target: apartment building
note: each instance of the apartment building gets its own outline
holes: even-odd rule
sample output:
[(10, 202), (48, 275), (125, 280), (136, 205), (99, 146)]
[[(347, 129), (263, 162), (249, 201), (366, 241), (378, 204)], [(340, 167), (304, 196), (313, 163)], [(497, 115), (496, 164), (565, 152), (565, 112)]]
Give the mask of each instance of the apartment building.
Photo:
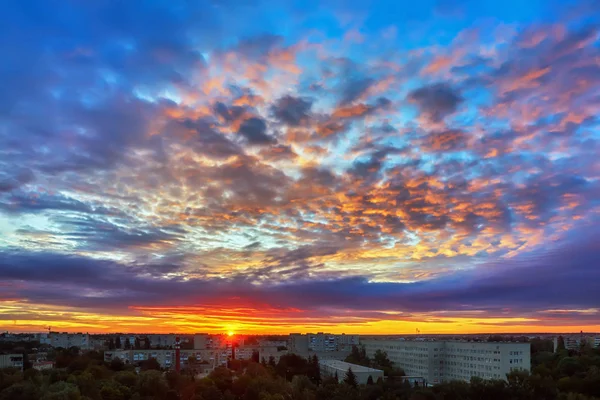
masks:
[(90, 335), (87, 333), (68, 333), (50, 332), (48, 336), (51, 347), (59, 348), (57, 347), (66, 348), (77, 347), (82, 350), (86, 350), (90, 349)]
[(5, 368), (17, 368), (23, 371), (23, 364), (24, 358), (23, 354), (2, 354), (0, 357), (0, 369)]
[[(113, 350), (104, 352), (104, 359), (107, 363), (116, 358), (120, 359), (124, 364), (138, 364), (151, 358), (154, 358), (162, 368), (168, 369), (174, 367), (176, 359), (176, 351), (173, 349), (160, 350), (162, 349), (135, 349), (133, 350)], [(226, 349), (220, 350), (180, 350), (180, 362), (183, 369), (188, 365), (190, 358), (195, 359), (197, 363), (207, 364), (212, 367), (226, 364), (231, 351)]]
[[(563, 337), (565, 349), (570, 350), (580, 350), (584, 346), (595, 348), (600, 347), (600, 336), (584, 336), (582, 333), (577, 335), (572, 335)], [(553, 338), (554, 346), (555, 353), (558, 349), (558, 337)]]
[(308, 335), (304, 335), (299, 333), (291, 333), (289, 339), (289, 348), (290, 352), (301, 355), (308, 353), (309, 349), (309, 339)]
[(287, 353), (287, 351), (278, 351), (277, 347), (271, 346), (262, 346), (240, 346), (235, 348), (235, 358), (241, 360), (247, 360), (251, 359), (253, 354), (256, 352), (258, 353), (258, 360), (260, 361), (264, 360), (268, 361), (272, 356), (276, 363), (277, 363), (282, 355)]
[(360, 336), (358, 335), (352, 335), (340, 334), (342, 335), (337, 335), (337, 350), (340, 351), (347, 350), (351, 350), (353, 345), (354, 346), (358, 346), (360, 341)]
[(385, 351), (395, 366), (403, 369), (407, 376), (422, 376), (431, 384), (454, 380), (461, 380), (468, 381), (474, 376), (486, 379), (504, 379), (509, 372), (520, 369), (530, 370), (530, 343), (429, 341), (379, 340), (366, 340), (360, 342), (365, 348), (368, 357), (373, 357), (377, 350)]
[(318, 353), (325, 352), (350, 351), (353, 345), (359, 345), (359, 335), (347, 335), (343, 334), (339, 335), (320, 332), (315, 334), (311, 333), (304, 335), (297, 333), (290, 334), (290, 351), (301, 354), (309, 352), (314, 352)]

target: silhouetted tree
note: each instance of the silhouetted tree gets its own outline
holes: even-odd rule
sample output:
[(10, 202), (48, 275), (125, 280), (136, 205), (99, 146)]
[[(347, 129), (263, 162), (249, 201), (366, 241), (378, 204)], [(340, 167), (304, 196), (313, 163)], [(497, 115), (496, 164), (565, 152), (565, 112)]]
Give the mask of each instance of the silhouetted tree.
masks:
[(370, 374), (367, 380), (367, 385), (372, 385), (374, 384), (373, 379), (373, 378)]
[(557, 341), (557, 346), (555, 350), (557, 352), (563, 350), (565, 350), (565, 342), (563, 337), (562, 336), (558, 336)]
[(117, 349), (121, 349), (122, 347), (121, 340), (120, 336), (117, 336), (115, 340), (115, 348)]
[(358, 385), (357, 377), (350, 367), (349, 367), (344, 379), (344, 383), (352, 387), (356, 388)]

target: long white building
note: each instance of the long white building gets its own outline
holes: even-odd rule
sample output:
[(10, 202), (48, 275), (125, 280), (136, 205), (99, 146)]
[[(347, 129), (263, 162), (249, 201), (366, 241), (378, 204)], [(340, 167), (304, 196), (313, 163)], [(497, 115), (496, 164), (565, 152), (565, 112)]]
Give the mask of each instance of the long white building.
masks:
[(333, 334), (320, 332), (318, 333), (310, 333), (303, 335), (304, 334), (294, 333), (290, 334), (290, 351), (301, 354), (308, 352), (327, 352), (350, 351), (353, 345), (359, 345), (359, 335)]
[(323, 375), (332, 377), (337, 375), (339, 382), (343, 381), (349, 369), (356, 375), (358, 384), (366, 384), (370, 376), (375, 384), (379, 378), (383, 379), (384, 375), (384, 371), (380, 370), (336, 360), (320, 360), (319, 362), (320, 370)]
[(407, 376), (422, 376), (431, 384), (454, 380), (461, 380), (468, 381), (474, 376), (486, 379), (506, 379), (506, 374), (514, 370), (531, 370), (530, 343), (430, 341), (378, 340), (365, 340), (360, 342), (365, 348), (368, 357), (373, 357), (377, 350), (385, 351), (395, 366), (403, 369)]
[(51, 332), (48, 336), (49, 343), (52, 347), (57, 348), (59, 347), (64, 348), (77, 347), (83, 350), (87, 350), (90, 349), (90, 335), (86, 333), (69, 333), (65, 332), (61, 333), (57, 332)]

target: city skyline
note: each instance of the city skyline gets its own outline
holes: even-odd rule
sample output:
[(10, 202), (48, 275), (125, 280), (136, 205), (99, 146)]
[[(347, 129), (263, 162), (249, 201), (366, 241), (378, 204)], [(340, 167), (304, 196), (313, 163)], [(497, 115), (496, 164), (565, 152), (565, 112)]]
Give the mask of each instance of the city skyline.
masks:
[(0, 81), (6, 83), (0, 95), (0, 331), (116, 332), (275, 334), (318, 332), (358, 334), (455, 334), (600, 332), (600, 130), (600, 15), (594, 1), (481, 1), (427, 0), (420, 2), (236, 1), (60, 2), (35, 1), (3, 3), (0, 48), (8, 61), (0, 70)]

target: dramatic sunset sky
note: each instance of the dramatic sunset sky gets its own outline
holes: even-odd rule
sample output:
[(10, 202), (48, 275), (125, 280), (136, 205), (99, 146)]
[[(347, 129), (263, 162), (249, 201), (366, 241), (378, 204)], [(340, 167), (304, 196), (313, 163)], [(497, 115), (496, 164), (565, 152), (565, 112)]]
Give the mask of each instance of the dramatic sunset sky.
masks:
[(8, 0), (0, 8), (0, 330), (18, 331), (67, 330), (71, 331), (279, 333), (317, 331), (369, 333), (527, 332), (600, 331), (600, 4), (596, 1), (536, 0), (302, 1), (266, 0), (146, 1), (74, 0)]

